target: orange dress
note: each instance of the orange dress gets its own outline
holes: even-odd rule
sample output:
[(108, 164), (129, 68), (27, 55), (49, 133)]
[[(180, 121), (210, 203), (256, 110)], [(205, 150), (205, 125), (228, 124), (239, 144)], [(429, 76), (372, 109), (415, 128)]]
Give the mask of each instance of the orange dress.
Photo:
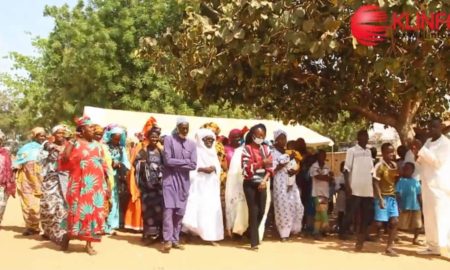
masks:
[(131, 229), (137, 231), (142, 231), (143, 229), (142, 211), (141, 200), (140, 196), (141, 196), (139, 188), (136, 181), (135, 174), (135, 169), (134, 164), (136, 156), (139, 151), (147, 146), (147, 142), (145, 141), (138, 144), (131, 152), (131, 159), (130, 157), (131, 168), (129, 172), (128, 181), (128, 187), (131, 194), (131, 198), (130, 199), (125, 213), (124, 222), (124, 227), (127, 229)]

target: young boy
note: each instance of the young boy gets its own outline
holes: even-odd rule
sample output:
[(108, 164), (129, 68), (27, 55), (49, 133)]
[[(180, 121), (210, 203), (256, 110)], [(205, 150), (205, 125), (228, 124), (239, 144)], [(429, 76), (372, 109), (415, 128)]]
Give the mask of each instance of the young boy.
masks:
[(311, 166), (310, 170), (310, 174), (313, 179), (312, 195), (314, 199), (315, 210), (316, 210), (313, 235), (316, 240), (321, 240), (321, 233), (324, 234), (328, 229), (329, 224), (328, 221), (328, 204), (330, 189), (330, 183), (333, 179), (332, 173), (329, 167), (325, 163), (326, 156), (326, 152), (320, 149), (317, 154), (317, 161)]
[(337, 232), (343, 225), (343, 223), (345, 212), (346, 203), (345, 205), (346, 198), (345, 187), (345, 181), (343, 173), (344, 171), (345, 162), (341, 162), (340, 166), (340, 170), (341, 174), (335, 177), (335, 188), (337, 196), (336, 201), (336, 210), (338, 214), (337, 217)]
[(408, 162), (404, 164), (401, 177), (399, 181), (396, 186), (396, 191), (401, 210), (399, 220), (399, 229), (407, 231), (414, 231), (414, 237), (412, 243), (415, 245), (422, 245), (418, 240), (418, 236), (420, 231), (422, 227), (422, 223), (420, 201), (421, 189), (420, 182), (416, 179), (412, 177), (415, 170), (415, 166), (412, 162)]
[(398, 170), (395, 161), (395, 148), (389, 143), (384, 143), (381, 148), (382, 154), (382, 160), (378, 162), (374, 169), (373, 177), (374, 193), (375, 220), (377, 224), (379, 232), (383, 226), (382, 222), (389, 222), (388, 225), (389, 230), (387, 247), (385, 253), (391, 256), (398, 256), (393, 248), (396, 235), (399, 214), (397, 202), (395, 195), (395, 184), (398, 178)]

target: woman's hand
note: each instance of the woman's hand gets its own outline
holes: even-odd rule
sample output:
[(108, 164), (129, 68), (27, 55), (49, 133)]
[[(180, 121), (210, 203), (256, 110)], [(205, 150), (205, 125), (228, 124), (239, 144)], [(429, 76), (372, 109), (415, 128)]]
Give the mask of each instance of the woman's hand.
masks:
[(271, 167), (273, 166), (273, 162), (272, 159), (268, 158), (265, 158), (263, 161), (264, 167)]
[(267, 187), (267, 182), (268, 181), (264, 180), (259, 184), (258, 189), (260, 191), (264, 191)]
[(198, 172), (202, 172), (207, 174), (211, 174), (212, 173), (216, 171), (214, 170), (216, 170), (214, 166), (210, 166), (210, 167), (203, 168), (199, 168), (198, 171)]

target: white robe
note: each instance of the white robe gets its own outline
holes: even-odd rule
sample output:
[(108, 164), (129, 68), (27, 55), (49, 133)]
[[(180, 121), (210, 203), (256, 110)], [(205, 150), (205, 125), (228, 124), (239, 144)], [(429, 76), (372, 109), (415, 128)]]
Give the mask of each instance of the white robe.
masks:
[(449, 212), (450, 206), (450, 140), (444, 136), (440, 136), (442, 137), (435, 141), (428, 140), (419, 152), (419, 157), (417, 161), (419, 163), (421, 171), (422, 187), (423, 209), (425, 224), (425, 233), (428, 247), (436, 251), (443, 247), (450, 248), (450, 216)]
[(218, 241), (224, 239), (224, 231), (222, 211), (220, 195), (220, 178), (221, 168), (214, 146), (207, 150), (200, 138), (197, 138), (197, 169), (212, 166), (216, 166), (216, 172), (208, 174), (196, 170), (190, 172), (190, 178), (191, 184), (184, 217), (182, 223), (187, 230), (199, 236), (206, 241)]
[[(247, 229), (249, 225), (248, 208), (243, 189), (243, 183), (244, 179), (241, 161), (243, 149), (243, 147), (238, 147), (235, 151), (230, 162), (230, 164), (227, 174), (225, 194), (226, 218), (226, 228), (236, 234), (243, 235)], [(270, 206), (271, 199), (270, 186), (270, 181), (269, 181), (266, 188), (267, 196), (265, 212), (259, 228), (258, 227), (260, 240), (261, 242), (263, 238), (265, 229), (265, 224)]]

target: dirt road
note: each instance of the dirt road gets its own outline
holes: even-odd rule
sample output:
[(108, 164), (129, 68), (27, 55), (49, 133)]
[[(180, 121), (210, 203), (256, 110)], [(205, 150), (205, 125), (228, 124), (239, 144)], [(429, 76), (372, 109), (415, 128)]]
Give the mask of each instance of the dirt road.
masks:
[[(144, 247), (140, 241), (140, 235), (127, 233), (121, 233), (113, 237), (104, 237), (101, 243), (95, 244), (98, 255), (90, 256), (83, 252), (83, 242), (71, 241), (70, 250), (67, 254), (59, 251), (57, 246), (36, 236), (31, 238), (22, 236), (23, 222), (18, 199), (9, 199), (3, 223), (0, 232), (0, 261), (1, 269), (65, 269), (69, 270), (74, 269), (80, 270), (93, 269), (134, 269), (157, 270), (188, 269), (222, 269), (226, 270), (239, 269), (315, 269), (374, 269), (419, 270), (430, 269), (450, 269), (450, 258), (447, 253), (440, 257), (425, 257), (417, 256), (415, 252), (417, 248), (404, 241), (398, 245), (397, 250), (402, 256), (394, 258), (383, 255), (384, 244), (368, 243), (365, 248), (366, 253), (353, 253), (353, 242), (343, 242), (331, 237), (325, 241), (317, 242), (307, 239), (295, 239), (291, 242), (282, 243), (275, 239), (266, 239), (258, 252), (250, 251), (244, 243), (239, 244), (231, 241), (223, 241), (219, 247), (215, 247), (200, 243), (186, 245), (186, 251), (173, 250), (170, 254), (163, 254), (158, 251), (159, 246)], [(403, 235), (404, 240), (411, 236)]]

